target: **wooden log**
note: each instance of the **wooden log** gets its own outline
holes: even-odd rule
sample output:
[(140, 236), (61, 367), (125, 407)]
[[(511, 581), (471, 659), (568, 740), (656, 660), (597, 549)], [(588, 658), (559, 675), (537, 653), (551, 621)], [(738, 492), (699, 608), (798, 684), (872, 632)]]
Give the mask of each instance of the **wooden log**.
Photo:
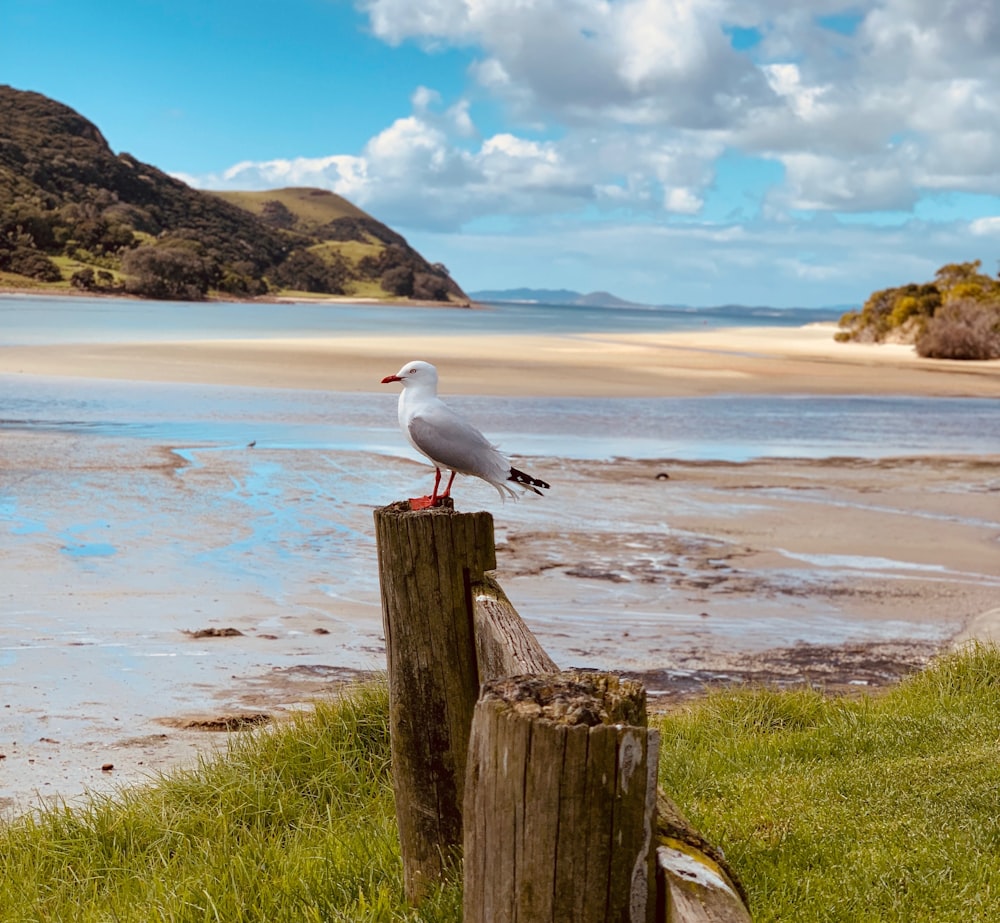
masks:
[(448, 506), (411, 513), (406, 501), (374, 511), (389, 683), (392, 774), (407, 899), (417, 904), (441, 879), (461, 848), (463, 791), (470, 727), (479, 687), (472, 618), (471, 587), (496, 566), (492, 517), (488, 512), (457, 513)]
[(654, 840), (658, 735), (646, 727), (644, 687), (602, 674), (564, 673), (499, 679), (485, 683), (473, 720), (465, 794), (465, 923), (606, 923), (649, 923), (655, 914)]
[(473, 586), (474, 624), (480, 684), (495, 678), (526, 674), (558, 672), (558, 668), (521, 618), (497, 581), (487, 574), (482, 581)]
[(725, 870), (704, 853), (693, 849), (681, 840), (661, 840), (657, 850), (657, 867), (658, 885), (665, 898), (663, 911), (659, 919), (663, 923), (753, 923), (746, 905)]
[(657, 799), (657, 859), (658, 923), (751, 923), (746, 894), (740, 881), (720, 850), (704, 839), (670, 799), (660, 790)]

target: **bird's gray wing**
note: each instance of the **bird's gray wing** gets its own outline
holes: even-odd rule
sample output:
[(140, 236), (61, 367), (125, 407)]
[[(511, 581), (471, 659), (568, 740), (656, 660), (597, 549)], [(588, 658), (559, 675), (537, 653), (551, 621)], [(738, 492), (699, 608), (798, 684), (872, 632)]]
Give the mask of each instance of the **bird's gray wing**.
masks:
[(453, 412), (446, 405), (440, 404), (428, 411), (416, 414), (409, 419), (408, 434), (413, 445), (439, 466), (488, 479), (505, 478), (509, 464), (498, 448), (490, 443), (480, 431)]

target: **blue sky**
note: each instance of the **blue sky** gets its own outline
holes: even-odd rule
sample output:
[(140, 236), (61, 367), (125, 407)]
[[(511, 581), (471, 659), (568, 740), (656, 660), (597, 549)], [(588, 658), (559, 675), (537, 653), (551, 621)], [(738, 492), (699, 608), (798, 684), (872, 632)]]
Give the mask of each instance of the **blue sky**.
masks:
[(444, 262), (466, 291), (519, 286), (603, 290), (643, 303), (706, 305), (729, 303), (816, 306), (861, 303), (874, 289), (929, 279), (943, 263), (978, 259), (994, 274), (1000, 254), (1000, 5), (991, 0), (881, 0), (859, 3), (812, 0), (370, 0), (290, 0), (274, 2), (0, 0), (0, 82), (55, 97), (97, 124), (112, 145), (204, 189), (313, 185), (333, 189), (398, 230), (431, 261)]

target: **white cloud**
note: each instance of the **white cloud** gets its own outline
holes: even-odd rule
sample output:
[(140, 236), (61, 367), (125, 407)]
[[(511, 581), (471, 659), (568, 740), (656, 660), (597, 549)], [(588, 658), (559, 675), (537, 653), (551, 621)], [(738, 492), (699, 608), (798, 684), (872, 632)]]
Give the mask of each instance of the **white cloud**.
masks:
[[(568, 150), (577, 131), (596, 130), (609, 139), (631, 131), (645, 136), (636, 148), (689, 146), (688, 162), (704, 157), (697, 182), (665, 179), (646, 156), (624, 157), (620, 173), (633, 177), (614, 194), (607, 176), (595, 174), (590, 178), (597, 198), (627, 200), (622, 188), (646, 188), (634, 204), (658, 201), (670, 212), (671, 189), (683, 186), (703, 200), (713, 178), (712, 161), (725, 148), (777, 160), (785, 166), (788, 186), (769, 195), (769, 206), (857, 212), (911, 208), (924, 190), (1000, 190), (1000, 5), (988, 0), (875, 0), (847, 9), (840, 0), (810, 0), (792, 5), (772, 0), (396, 0), (362, 0), (375, 34), (391, 42), (411, 41), (480, 49), (470, 72), (483, 90), (493, 94), (526, 122), (563, 127)], [(723, 27), (756, 29), (762, 40), (748, 52), (732, 49)], [(649, 170), (663, 189), (655, 196), (633, 176)], [(854, 16), (854, 28), (833, 29), (823, 17)]]
[(674, 188), (667, 191), (664, 204), (666, 211), (678, 214), (693, 215), (700, 211), (704, 203), (700, 196), (685, 188)]
[(227, 168), (220, 174), (211, 174), (194, 177), (186, 174), (174, 174), (180, 179), (197, 188), (210, 189), (238, 189), (257, 190), (287, 186), (314, 186), (331, 189), (349, 199), (359, 195), (366, 181), (366, 165), (363, 159), (346, 155), (333, 155), (329, 157), (281, 159), (260, 162), (244, 161)]
[(972, 234), (978, 236), (1000, 236), (1000, 216), (990, 216), (973, 220), (970, 224), (969, 228)]
[(786, 170), (786, 184), (782, 193), (784, 205), (802, 211), (830, 211), (853, 212), (873, 210), (888, 211), (907, 211), (916, 203), (916, 195), (913, 185), (908, 180), (906, 157), (902, 151), (892, 158), (884, 157), (841, 159), (806, 153), (785, 155), (781, 158)]

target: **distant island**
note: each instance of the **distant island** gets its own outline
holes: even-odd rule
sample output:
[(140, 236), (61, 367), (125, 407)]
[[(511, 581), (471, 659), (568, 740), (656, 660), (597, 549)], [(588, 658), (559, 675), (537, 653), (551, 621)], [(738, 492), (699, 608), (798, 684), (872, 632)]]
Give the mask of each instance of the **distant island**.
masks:
[(497, 303), (546, 304), (587, 306), (592, 307), (642, 307), (646, 306), (620, 298), (607, 292), (602, 291), (585, 294), (565, 289), (548, 289), (515, 288), (500, 290), (483, 290), (470, 293), (472, 300)]
[(316, 188), (214, 193), (199, 191), (126, 153), (114, 154), (98, 128), (69, 107), (41, 95), (0, 85), (0, 288), (57, 292), (71, 290), (102, 294), (126, 293), (148, 298), (198, 300), (208, 296), (233, 297), (332, 295), (379, 299), (405, 299), (468, 305), (469, 299), (441, 263), (430, 263), (397, 233), (335, 193)]
[(499, 304), (542, 304), (607, 308), (661, 309), (689, 313), (739, 315), (749, 317), (786, 316), (792, 314), (803, 317), (803, 322), (810, 320), (837, 320), (850, 306), (836, 305), (813, 308), (779, 308), (762, 305), (755, 306), (730, 304), (705, 307), (696, 307), (674, 304), (647, 304), (629, 301), (604, 291), (593, 292), (586, 294), (566, 289), (513, 288), (501, 290), (480, 290), (471, 292), (470, 297), (475, 301)]

